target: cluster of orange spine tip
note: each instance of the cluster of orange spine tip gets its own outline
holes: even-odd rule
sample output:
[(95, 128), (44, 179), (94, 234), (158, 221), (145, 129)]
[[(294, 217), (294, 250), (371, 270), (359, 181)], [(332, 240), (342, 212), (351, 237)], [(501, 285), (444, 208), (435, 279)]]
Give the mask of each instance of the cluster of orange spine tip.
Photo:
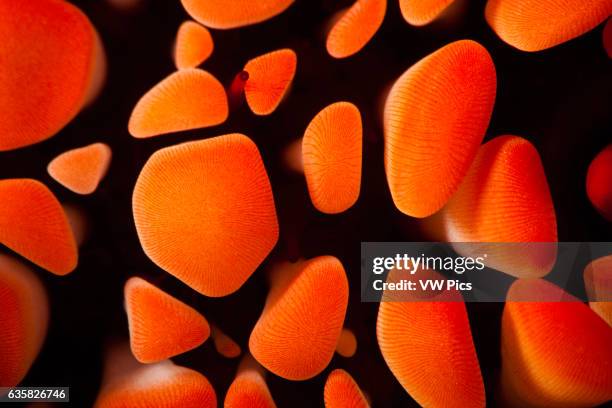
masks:
[[(432, 52), (405, 71), (393, 84), (384, 103), (384, 168), (393, 203), (404, 214), (418, 218), (430, 217), (437, 233), (461, 254), (469, 250), (460, 242), (552, 243), (546, 247), (517, 246), (515, 250), (490, 248), (488, 265), (518, 278), (509, 289), (502, 319), (502, 396), (505, 404), (521, 406), (592, 406), (612, 400), (612, 256), (599, 258), (586, 267), (583, 278), (592, 309), (542, 278), (549, 273), (556, 259), (557, 219), (543, 166), (537, 149), (524, 138), (505, 134), (483, 144), (495, 103), (498, 76), (490, 53), (476, 41), (460, 39)], [(269, 255), (279, 239), (279, 226), (271, 183), (257, 145), (246, 135), (234, 133), (162, 148), (154, 153), (142, 168), (133, 190), (132, 207), (137, 234), (145, 254), (157, 265), (203, 295), (220, 298), (238, 291)], [(0, 5), (0, 113), (0, 152), (26, 147), (54, 136), (97, 96), (105, 80), (106, 60), (102, 42), (87, 16), (66, 0), (1, 0)], [(244, 99), (255, 116), (274, 113), (289, 93), (298, 69), (298, 55), (290, 48), (279, 49), (248, 60), (227, 90), (213, 74), (199, 68), (214, 52), (211, 29), (231, 29), (261, 23), (288, 10), (295, 0), (180, 0), (193, 21), (185, 21), (177, 30), (173, 57), (176, 70), (144, 94), (133, 108), (127, 128), (136, 139), (221, 125)], [(344, 327), (350, 287), (343, 264), (334, 256), (320, 256), (304, 261), (280, 263), (272, 272), (270, 289), (262, 313), (251, 332), (247, 351), (225, 397), (224, 407), (277, 407), (265, 381), (265, 369), (288, 380), (308, 380), (325, 371), (335, 353), (352, 358), (358, 348), (355, 333)], [(211, 336), (217, 352), (230, 359), (242, 354), (241, 346), (192, 307), (142, 278), (132, 277), (125, 282), (124, 293), (130, 345), (112, 348), (95, 408), (217, 407), (217, 395), (205, 375), (167, 360), (199, 347)], [(376, 337), (384, 360), (403, 388), (422, 406), (483, 407), (487, 401), (464, 300), (455, 292), (440, 291), (416, 302), (385, 292), (377, 314)], [(361, 191), (363, 131), (361, 110), (350, 102), (336, 102), (322, 109), (307, 126), (303, 138), (293, 142), (285, 154), (288, 167), (304, 174), (313, 206), (327, 215), (348, 211), (357, 201)], [(0, 244), (56, 275), (65, 275), (77, 268), (78, 246), (85, 238), (87, 228), (78, 209), (62, 205), (43, 183), (26, 179), (0, 179)], [(606, 21), (602, 43), (609, 57), (612, 53), (612, 0), (489, 0), (487, 1), (484, 17), (493, 31), (506, 43), (522, 51), (537, 52), (570, 41)], [(49, 317), (47, 294), (37, 275), (18, 261), (0, 254), (0, 387), (14, 387), (22, 381), (44, 343)], [(364, 49), (384, 23), (388, 0), (358, 0), (334, 16), (324, 44), (330, 57), (349, 58)], [(72, 192), (85, 195), (94, 193), (110, 168), (112, 150), (103, 142), (64, 151), (48, 164), (48, 175)], [(586, 192), (596, 211), (612, 221), (612, 144), (595, 156), (587, 171)], [(349, 373), (338, 368), (328, 374), (323, 393), (325, 407), (368, 408), (369, 401)], [(423, 26), (439, 18), (454, 0), (399, 0), (401, 15), (412, 26)], [(133, 7), (134, 1), (110, 0), (118, 7)], [(386, 282), (401, 281), (401, 272), (393, 270)], [(437, 277), (436, 271), (421, 270), (426, 276)]]

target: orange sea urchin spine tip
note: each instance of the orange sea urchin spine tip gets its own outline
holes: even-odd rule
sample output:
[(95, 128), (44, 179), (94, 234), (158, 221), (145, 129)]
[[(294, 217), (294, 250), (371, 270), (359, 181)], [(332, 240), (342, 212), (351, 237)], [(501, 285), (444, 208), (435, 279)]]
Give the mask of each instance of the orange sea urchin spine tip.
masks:
[(250, 352), (261, 365), (277, 375), (290, 380), (306, 380), (320, 373), (329, 363), (333, 356), (344, 321), (348, 300), (348, 283), (345, 271), (339, 260), (331, 256), (322, 256), (298, 264), (285, 267), (281, 274), (276, 274), (263, 311), (250, 336), (249, 345)]
[(179, 28), (176, 39), (174, 54), (175, 64), (178, 69), (194, 68), (203, 63), (212, 54), (214, 47), (213, 40), (209, 30), (199, 24), (192, 21), (185, 21)]
[(306, 130), (302, 143), (302, 154), (304, 171), (311, 199), (314, 205), (319, 211), (330, 214), (340, 213), (351, 207), (357, 200), (360, 192), (361, 180), (362, 152), (362, 124), (360, 112), (356, 106), (347, 102), (339, 102), (328, 106), (315, 116)]
[(137, 138), (145, 138), (169, 133), (189, 130), (217, 125), (223, 123), (228, 118), (228, 104), (225, 90), (220, 82), (212, 75), (206, 71), (191, 68), (178, 71), (170, 75), (152, 88), (137, 103), (131, 115), (128, 126), (130, 134)]
[(398, 209), (408, 215), (421, 218), (431, 215), (440, 209), (455, 192), (476, 154), (487, 129), (492, 112), (496, 93), (496, 73), (492, 59), (486, 49), (474, 41), (462, 40), (450, 44), (429, 55), (407, 70), (393, 85), (387, 97), (384, 110), (385, 168), (393, 200)]
[(143, 249), (153, 262), (204, 295), (217, 297), (231, 294), (240, 288), (274, 247), (278, 239), (278, 224), (271, 186), (257, 146), (245, 135), (231, 134), (199, 141), (189, 142), (161, 149), (151, 156), (140, 173), (133, 194), (133, 211), (136, 228)]
[(327, 37), (326, 46), (328, 53), (335, 58), (345, 58), (355, 54), (361, 50), (375, 34), (382, 24), (386, 13), (387, 0), (358, 0), (347, 10), (341, 11), (342, 15), (335, 23), (332, 28)]
[(47, 297), (45, 290), (41, 282), (31, 270), (17, 261), (5, 255), (0, 255), (0, 362), (0, 387), (13, 387), (19, 384), (25, 376), (37, 355), (45, 338), (49, 315)]
[(612, 2), (608, 0), (581, 0), (577, 2), (573, 0), (488, 0), (485, 13), (487, 22), (499, 37), (508, 44), (523, 51), (540, 51), (560, 44), (575, 38), (591, 30), (601, 23), (612, 14)]
[(297, 64), (297, 56), (293, 50), (289, 49), (281, 49), (257, 57), (247, 62), (243, 70), (247, 75), (247, 79), (244, 87), (244, 91), (247, 103), (252, 111), (257, 115), (268, 115), (274, 112), (283, 99), (290, 87), (295, 75)]
[(228, 29), (241, 27), (258, 23), (269, 19), (281, 13), (291, 5), (294, 0), (259, 0), (255, 1), (251, 0), (181, 0), (183, 5), (186, 10), (195, 20), (208, 27), (218, 29)]
[(143, 363), (157, 362), (191, 350), (202, 344), (210, 336), (210, 329), (207, 321), (202, 315), (192, 308), (141, 278), (134, 277), (127, 281), (125, 287), (125, 303), (129, 326), (131, 349), (137, 360)]
[(105, 70), (104, 53), (96, 31), (86, 16), (70, 2), (62, 0), (2, 0), (0, 4), (0, 59), (2, 66), (0, 73), (0, 111), (4, 113), (0, 122), (0, 151), (15, 149), (37, 143), (54, 135), (77, 115), (83, 106), (94, 97), (102, 84)]
[(69, 273), (76, 267), (78, 257), (77, 246), (67, 218), (61, 205), (51, 191), (41, 183), (32, 179), (6, 179), (0, 181), (0, 243), (6, 246), (37, 265), (57, 275), (64, 275)]
[(324, 398), (325, 408), (369, 408), (369, 404), (359, 387), (352, 377), (345, 371), (341, 369), (335, 369), (329, 374), (324, 387)]
[(342, 356), (347, 358), (352, 357), (356, 353), (357, 347), (357, 340), (354, 334), (351, 330), (344, 328), (341, 333), (339, 339), (338, 343), (336, 347), (336, 352)]
[(542, 298), (557, 299), (570, 297), (565, 292), (544, 280), (517, 280), (510, 289), (502, 318), (502, 336), (501, 340), (502, 368), (501, 384), (506, 402), (512, 406), (565, 406), (570, 407), (599, 405), (612, 399), (612, 337), (612, 328), (608, 325), (584, 304), (576, 299), (562, 302), (530, 302), (509, 300), (528, 296), (535, 292)]
[(454, 0), (399, 0), (400, 8), (403, 18), (410, 24), (416, 26), (422, 26), (430, 23), (436, 19)]
[[(385, 291), (379, 307), (376, 332), (379, 346), (386, 363), (403, 388), (423, 407), (485, 407), (485, 394), (483, 381), (473, 341), (466, 308), (461, 295), (454, 291), (443, 291), (404, 292), (400, 294), (396, 291)], [(392, 270), (387, 277), (387, 282), (391, 283), (414, 279), (414, 275), (401, 270)], [(429, 269), (419, 269), (417, 275), (422, 278), (439, 279), (441, 274)], [(442, 360), (437, 356), (445, 356)]]
[(112, 154), (110, 147), (103, 143), (95, 143), (84, 147), (70, 150), (61, 154), (50, 162), (47, 169), (52, 178), (73, 192), (80, 194), (90, 194), (94, 192), (105, 175), (109, 167)]
[[(377, 324), (377, 338), (384, 359), (396, 378), (404, 388), (421, 406), (442, 407), (485, 407), (485, 391), (478, 361), (473, 342), (465, 304), (461, 302), (451, 302), (395, 301), (391, 300), (380, 303)], [(445, 356), (442, 360), (438, 356)]]
[(588, 296), (591, 309), (595, 312), (612, 327), (612, 255), (599, 258), (593, 261), (585, 268), (584, 277), (586, 292)]
[(265, 381), (263, 370), (259, 365), (251, 356), (247, 355), (243, 360), (238, 370), (236, 377), (229, 388), (224, 403), (224, 408), (276, 408), (276, 405)]
[(598, 153), (589, 166), (587, 174), (586, 185), (587, 195), (592, 204), (603, 217), (612, 222), (612, 143)]
[(228, 90), (228, 100), (230, 111), (234, 111), (241, 106), (244, 101), (245, 97), (245, 87), (247, 82), (249, 78), (249, 73), (243, 70), (238, 73), (234, 78), (231, 83)]
[(281, 159), (286, 170), (296, 173), (303, 173), (302, 145), (302, 138), (294, 140), (287, 144), (283, 150)]
[(211, 336), (213, 340), (216, 351), (221, 355), (227, 358), (234, 358), (239, 357), (242, 351), (240, 346), (231, 338), (217, 327), (213, 326), (211, 329)]
[(127, 373), (122, 370), (116, 373), (105, 381), (93, 408), (143, 408), (148, 407), (171, 408), (217, 408), (217, 399), (215, 391), (206, 377), (196, 371), (176, 365), (168, 360), (150, 365), (140, 366), (133, 368)]
[[(488, 265), (517, 277), (541, 277), (549, 272), (556, 259), (556, 245), (538, 245), (533, 243), (556, 243), (557, 237), (556, 216), (545, 173), (538, 152), (530, 142), (520, 137), (508, 135), (494, 138), (481, 147), (469, 171), (458, 190), (440, 214), (447, 239), (452, 242), (517, 243), (525, 243), (525, 245), (507, 246), (491, 246), (495, 256), (489, 256)], [(517, 256), (504, 256), (513, 251), (518, 251)]]

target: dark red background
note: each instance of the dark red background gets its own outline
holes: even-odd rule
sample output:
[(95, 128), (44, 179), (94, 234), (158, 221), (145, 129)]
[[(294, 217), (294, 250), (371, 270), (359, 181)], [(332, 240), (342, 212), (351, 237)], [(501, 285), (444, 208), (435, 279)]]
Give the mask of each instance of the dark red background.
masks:
[[(218, 300), (202, 297), (154, 265), (144, 254), (138, 242), (131, 212), (131, 194), (137, 175), (150, 154), (161, 147), (184, 141), (235, 132), (246, 133), (258, 143), (271, 179), (281, 226), (280, 241), (270, 258), (305, 257), (327, 254), (338, 256), (345, 265), (352, 288), (346, 325), (354, 330), (360, 343), (355, 357), (348, 359), (337, 356), (322, 374), (307, 382), (290, 382), (269, 374), (268, 384), (279, 407), (304, 407), (323, 406), (323, 384), (331, 368), (347, 368), (376, 406), (418, 406), (393, 377), (382, 358), (375, 337), (377, 305), (359, 303), (359, 241), (424, 241), (417, 222), (396, 210), (388, 192), (382, 163), (381, 96), (385, 88), (414, 62), (453, 40), (475, 38), (491, 52), (498, 72), (498, 95), (487, 139), (508, 132), (531, 139), (541, 153), (556, 208), (560, 241), (611, 241), (611, 227), (595, 211), (586, 198), (584, 182), (589, 161), (612, 139), (612, 64), (602, 47), (601, 26), (584, 36), (547, 51), (531, 54), (515, 50), (498, 39), (484, 21), (484, 1), (457, 0), (465, 6), (460, 18), (437, 22), (423, 28), (410, 27), (401, 17), (397, 0), (390, 0), (383, 27), (362, 52), (347, 60), (334, 60), (325, 53), (325, 26), (332, 14), (352, 1), (298, 0), (287, 12), (265, 23), (237, 30), (212, 32), (216, 51), (203, 66), (227, 85), (249, 58), (283, 47), (293, 48), (298, 53), (298, 71), (290, 96), (273, 115), (263, 118), (254, 116), (244, 105), (222, 126), (144, 140), (133, 139), (126, 130), (130, 112), (141, 95), (174, 70), (171, 51), (177, 27), (187, 16), (178, 0), (146, 0), (142, 8), (132, 13), (120, 13), (103, 1), (76, 1), (97, 27), (105, 44), (109, 65), (107, 83), (100, 97), (54, 138), (34, 146), (0, 154), (0, 178), (31, 177), (44, 181), (63, 201), (80, 205), (91, 219), (90, 237), (81, 249), (79, 267), (72, 275), (61, 278), (39, 270), (49, 291), (53, 310), (47, 343), (23, 384), (71, 386), (72, 407), (90, 406), (96, 397), (103, 365), (103, 348), (108, 340), (127, 338), (127, 325), (122, 306), (122, 285), (129, 276), (140, 275), (152, 280), (177, 297), (194, 306), (246, 348), (249, 334), (261, 310), (268, 289), (261, 269), (235, 294)], [(303, 177), (286, 171), (281, 162), (282, 148), (301, 135), (312, 117), (327, 104), (341, 100), (353, 101), (362, 111), (365, 135), (362, 190), (358, 203), (348, 212), (333, 217), (318, 213), (310, 202)], [(58, 153), (100, 140), (112, 146), (114, 157), (109, 173), (96, 193), (88, 197), (75, 196), (47, 176), (46, 165)], [(468, 304), (470, 319), (490, 405), (494, 405), (500, 364), (499, 333), (502, 304)], [(177, 362), (201, 371), (212, 381), (221, 402), (234, 375), (238, 361), (218, 357), (209, 339), (202, 347), (176, 358)]]

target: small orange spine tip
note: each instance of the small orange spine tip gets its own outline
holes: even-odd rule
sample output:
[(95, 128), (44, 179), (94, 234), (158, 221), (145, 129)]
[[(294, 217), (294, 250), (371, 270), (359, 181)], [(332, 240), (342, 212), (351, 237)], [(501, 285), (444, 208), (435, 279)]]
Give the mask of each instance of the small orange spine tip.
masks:
[[(533, 278), (545, 276), (551, 269), (556, 259), (557, 226), (555, 211), (543, 166), (538, 151), (529, 141), (518, 136), (506, 135), (495, 138), (481, 146), (468, 172), (457, 191), (440, 213), (446, 239), (451, 242), (457, 251), (464, 254), (475, 245), (462, 243), (494, 243), (485, 248), (486, 244), (481, 244), (480, 248), (488, 251), (487, 265), (516, 277)], [(496, 243), (518, 243), (514, 245), (494, 244)]]
[(327, 214), (335, 214), (343, 212), (352, 207), (359, 197), (361, 186), (362, 152), (362, 123), (360, 111), (356, 106), (348, 102), (339, 102), (329, 105), (315, 116), (306, 129), (302, 142), (302, 160), (309, 193), (314, 206), (320, 211)]
[(435, 20), (445, 10), (452, 4), (454, 0), (399, 0), (400, 8), (403, 18), (410, 24), (416, 26), (423, 26), (428, 24)]
[[(161, 149), (152, 155), (143, 168), (134, 187), (133, 200), (133, 215), (139, 239), (145, 252), (153, 262), (204, 295), (217, 297), (229, 295), (239, 289), (268, 255), (276, 244), (279, 232), (275, 204), (268, 175), (256, 144), (245, 135), (231, 134), (181, 144)], [(235, 257), (235, 251), (245, 249), (243, 256)]]
[(460, 40), (447, 45), (424, 58), (407, 70), (394, 84), (389, 92), (385, 103), (383, 119), (385, 144), (384, 149), (385, 170), (393, 201), (400, 211), (413, 217), (424, 218), (436, 213), (447, 203), (467, 173), (488, 127), (496, 95), (496, 70), (491, 56), (483, 46), (471, 40)]
[(265, 381), (263, 369), (253, 358), (250, 354), (246, 354), (241, 362), (236, 376), (229, 388), (224, 403), (224, 408), (242, 408), (246, 407), (259, 408), (276, 408), (276, 405)]
[(210, 336), (210, 329), (208, 323), (204, 317), (194, 309), (141, 278), (133, 277), (126, 282), (124, 290), (125, 303), (129, 326), (131, 350), (138, 361), (144, 363), (151, 363), (158, 362), (191, 350), (201, 345)]
[(81, 109), (95, 98), (103, 85), (106, 72), (106, 61), (103, 46), (95, 29), (85, 14), (70, 2), (62, 0), (3, 0), (0, 4), (0, 37), (2, 41), (0, 56), (2, 67), (0, 74), (0, 111), (6, 112), (0, 120), (0, 151), (12, 150), (38, 143), (55, 135), (75, 117)]
[(338, 13), (340, 16), (334, 23), (332, 28), (328, 34), (326, 42), (326, 48), (329, 54), (335, 58), (345, 58), (353, 55), (360, 51), (366, 45), (379, 29), (383, 22), (386, 12), (387, 0), (357, 0), (351, 7)]
[(250, 60), (245, 64), (244, 69), (248, 74), (244, 90), (245, 98), (252, 112), (257, 115), (263, 116), (272, 114), (284, 99), (288, 93), (296, 73), (297, 65), (297, 55), (292, 49), (280, 49), (256, 57)]
[(184, 8), (195, 20), (208, 27), (218, 29), (229, 29), (241, 27), (258, 23), (265, 21), (285, 11), (295, 0), (260, 0), (256, 1), (250, 0), (181, 0)]
[(57, 275), (65, 275), (75, 270), (78, 260), (78, 254), (77, 245), (71, 228), (63, 208), (52, 192), (43, 184), (36, 180), (30, 179), (6, 179), (0, 181), (0, 237), (1, 243), (37, 265)]
[(211, 74), (203, 70), (194, 68), (186, 68), (173, 73), (149, 90), (137, 103), (133, 110), (128, 123), (128, 129), (131, 135), (137, 138), (146, 138), (171, 133), (218, 125), (226, 121), (229, 114), (227, 96), (223, 85)]
[(146, 407), (185, 408), (217, 408), (217, 397), (214, 389), (205, 376), (193, 370), (176, 365), (169, 360), (147, 365), (143, 365), (135, 361), (127, 347), (113, 349), (107, 358), (102, 386), (94, 404), (94, 408), (123, 408)]
[(369, 408), (370, 406), (365, 396), (353, 378), (345, 370), (339, 369), (335, 369), (329, 374), (324, 387), (324, 398), (325, 408)]
[(251, 334), (249, 341), (249, 350), (256, 360), (268, 370), (284, 378), (292, 380), (304, 380), (312, 378), (323, 370), (331, 361), (342, 329), (348, 302), (348, 281), (343, 267), (339, 260), (331, 256), (322, 256), (307, 261), (303, 261), (293, 264), (285, 263), (276, 268), (271, 275), (272, 284), (264, 309)]
[(208, 29), (193, 21), (184, 21), (178, 29), (175, 42), (174, 53), (174, 59), (177, 69), (195, 68), (200, 65), (208, 59), (214, 50), (214, 45), (212, 37)]
[(357, 350), (357, 340), (353, 332), (350, 329), (344, 328), (343, 329), (340, 335), (338, 343), (336, 347), (336, 352), (340, 355), (344, 357), (349, 358), (354, 356)]
[(211, 326), (211, 336), (213, 340), (215, 348), (218, 353), (224, 357), (232, 359), (238, 357), (242, 352), (241, 347), (230, 337), (225, 333), (217, 326)]
[[(485, 407), (485, 394), (484, 385), (473, 341), (466, 308), (460, 294), (450, 291), (445, 291), (412, 295), (398, 294), (394, 291), (385, 291), (379, 307), (376, 332), (379, 346), (385, 361), (394, 375), (406, 391), (422, 406), (465, 407)], [(398, 282), (404, 279), (414, 279), (414, 275), (403, 271), (393, 270), (388, 275), (387, 282)], [(421, 269), (418, 273), (421, 278), (428, 276), (435, 278), (440, 276), (436, 271)], [(427, 375), (414, 367), (426, 367)], [(426, 296), (427, 300), (422, 299), (421, 295)]]
[(586, 189), (587, 195), (592, 204), (599, 213), (608, 221), (612, 221), (612, 143), (598, 153), (589, 165), (586, 180)]
[(232, 81), (228, 90), (228, 95), (230, 110), (236, 110), (243, 104), (244, 100), (244, 92), (245, 86), (249, 78), (249, 74), (247, 71), (243, 70), (236, 75)]
[(38, 278), (29, 268), (17, 261), (0, 253), (0, 387), (16, 387), (26, 375), (39, 352), (45, 339), (49, 316), (49, 309), (46, 291)]
[(588, 264), (584, 272), (584, 277), (586, 292), (588, 296), (590, 308), (594, 311), (612, 327), (612, 254), (595, 260)]
[(293, 141), (288, 144), (283, 151), (282, 155), (282, 159), (286, 168), (291, 171), (297, 173), (303, 173), (302, 144), (302, 138)]
[[(583, 303), (549, 282), (539, 279), (519, 279), (510, 287), (502, 318), (502, 331), (501, 344), (502, 366), (501, 384), (504, 403), (509, 406), (596, 406), (612, 399), (612, 336), (612, 328)], [(534, 294), (545, 301), (537, 302), (520, 300), (534, 300)]]
[(76, 193), (85, 195), (93, 193), (97, 188), (99, 184), (106, 174), (110, 165), (112, 154), (110, 147), (103, 143), (95, 143), (87, 146), (67, 151), (54, 158), (49, 164), (47, 168), (49, 175), (66, 188)]
[(488, 0), (485, 11), (486, 20), (495, 33), (505, 42), (521, 51), (534, 52), (544, 50), (558, 45), (573, 39), (593, 29), (607, 19), (612, 13), (612, 2), (608, 0), (580, 0), (579, 5), (573, 0)]

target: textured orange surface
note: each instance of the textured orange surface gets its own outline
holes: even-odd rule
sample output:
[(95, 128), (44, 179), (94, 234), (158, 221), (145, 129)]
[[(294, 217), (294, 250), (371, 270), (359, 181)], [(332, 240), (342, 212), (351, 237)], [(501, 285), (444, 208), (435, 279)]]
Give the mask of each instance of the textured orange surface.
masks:
[(134, 276), (125, 283), (125, 304), (129, 325), (131, 350), (138, 361), (145, 363), (157, 362), (191, 350), (201, 345), (210, 336), (210, 329), (207, 321), (200, 313), (184, 303), (144, 280)]
[(268, 370), (284, 378), (292, 380), (306, 380), (320, 373), (329, 363), (332, 358), (342, 329), (348, 302), (348, 283), (345, 271), (339, 260), (331, 256), (322, 256), (294, 265), (286, 266), (275, 279), (263, 311), (250, 336), (249, 349), (256, 360)]
[(384, 112), (385, 158), (385, 168), (393, 200), (398, 209), (404, 213), (416, 217), (425, 217), (433, 214), (441, 208), (456, 190), (475, 156), (489, 123), (496, 95), (496, 74), (492, 59), (486, 49), (474, 41), (463, 40), (451, 43), (426, 57), (407, 70), (394, 84), (386, 100)]
[[(379, 308), (376, 332), (379, 346), (385, 361), (394, 375), (407, 392), (422, 406), (458, 407), (485, 407), (485, 393), (483, 381), (473, 341), (465, 305), (457, 292), (423, 293), (427, 296), (431, 296), (432, 301), (414, 301), (415, 298), (396, 298), (396, 293), (390, 291), (384, 293)], [(392, 270), (386, 282), (397, 282), (412, 275)], [(440, 276), (434, 271), (424, 270), (418, 272), (419, 276), (433, 279)]]
[(591, 308), (595, 312), (612, 327), (612, 255), (599, 258), (593, 261), (585, 268), (584, 277), (586, 292), (590, 301), (589, 304)]
[(602, 150), (593, 160), (590, 164), (587, 172), (586, 187), (587, 195), (594, 207), (598, 210), (601, 215), (609, 221), (612, 221), (612, 143)]
[(155, 263), (199, 292), (208, 296), (224, 296), (234, 292), (246, 281), (276, 244), (278, 237), (278, 224), (270, 183), (257, 147), (252, 140), (242, 134), (231, 134), (199, 141), (189, 142), (161, 149), (150, 157), (137, 180), (133, 195), (133, 211), (137, 232), (144, 251)]
[(294, 0), (259, 0), (255, 1), (251, 0), (181, 0), (184, 7), (189, 14), (196, 20), (208, 27), (220, 29), (226, 29), (235, 28), (258, 23), (269, 19), (281, 13), (291, 5)]
[(334, 369), (329, 375), (325, 384), (324, 391), (324, 398), (325, 408), (368, 408), (369, 404), (358, 386), (352, 377), (345, 371), (341, 369)]
[(229, 387), (224, 404), (224, 408), (270, 408), (277, 407), (264, 380), (259, 373), (251, 372), (246, 372), (238, 375)]
[(101, 408), (217, 408), (217, 400), (215, 391), (205, 376), (191, 369), (175, 365), (167, 360), (162, 362), (150, 365), (137, 367), (126, 373), (122, 371), (109, 380), (102, 388), (94, 407)]
[(0, 387), (13, 387), (19, 384), (26, 374), (39, 352), (45, 337), (48, 323), (49, 314), (47, 296), (43, 285), (34, 273), (24, 265), (5, 255), (0, 255)]
[[(481, 147), (467, 175), (457, 191), (440, 215), (442, 217), (447, 239), (452, 242), (526, 242), (557, 242), (556, 216), (543, 167), (538, 152), (530, 142), (518, 136), (507, 135), (494, 138)], [(556, 247), (552, 245), (548, 247), (529, 245), (522, 246), (492, 246), (491, 251), (498, 251), (487, 259), (487, 264), (518, 277), (535, 277), (542, 276), (549, 272), (556, 255)], [(503, 253), (517, 251), (516, 256)]]
[(330, 105), (317, 114), (310, 123), (305, 132), (302, 143), (302, 150), (303, 166), (310, 196), (314, 206), (321, 212), (331, 214), (343, 212), (352, 206), (359, 197), (361, 182), (362, 156), (362, 123), (359, 109), (353, 104), (346, 102), (339, 102)]
[(203, 63), (212, 53), (214, 49), (214, 45), (212, 37), (209, 30), (199, 24), (192, 21), (185, 21), (179, 28), (177, 34), (174, 53), (175, 63), (178, 69), (194, 68)]
[(242, 352), (241, 348), (235, 341), (222, 331), (218, 327), (214, 326), (211, 331), (211, 333), (216, 351), (221, 355), (227, 358), (235, 358), (239, 356)]
[(32, 179), (6, 179), (0, 181), (0, 244), (4, 245), (41, 267), (57, 275), (66, 275), (76, 267), (78, 255), (76, 243), (66, 216), (60, 204), (50, 190), (40, 182)]
[(0, 120), (0, 151), (9, 150), (33, 144), (51, 137), (73, 119), (87, 101), (92, 98), (101, 85), (105, 69), (104, 54), (96, 32), (87, 17), (73, 5), (64, 0), (3, 0), (0, 4), (0, 59), (2, 66), (0, 73), (0, 110), (3, 114)]
[(489, 0), (487, 4), (485, 14), (487, 22), (500, 38), (507, 43), (523, 51), (540, 51), (560, 44), (575, 38), (591, 30), (601, 23), (612, 14), (612, 1), (608, 0), (538, 0)]
[(400, 8), (402, 14), (405, 20), (411, 25), (420, 26), (426, 25), (434, 20), (454, 1), (452, 0), (399, 0)]
[(335, 58), (346, 58), (360, 51), (376, 33), (382, 24), (386, 13), (387, 0), (357, 0), (351, 7), (346, 10), (341, 11), (342, 15), (335, 23), (327, 36), (326, 47), (329, 54)]
[(228, 104), (225, 90), (220, 82), (212, 75), (205, 71), (197, 69), (184, 69), (170, 75), (152, 88), (137, 103), (131, 115), (128, 125), (130, 134), (137, 138), (145, 138), (163, 134), (188, 130), (217, 125), (223, 123), (228, 118)]
[(48, 172), (56, 181), (75, 193), (82, 194), (90, 194), (94, 192), (105, 175), (110, 164), (112, 153), (110, 148), (105, 143), (95, 143), (84, 147), (73, 149), (62, 153), (50, 162), (47, 168)]
[(247, 62), (243, 70), (248, 73), (248, 79), (244, 87), (245, 98), (251, 110), (258, 115), (269, 115), (276, 109), (289, 89), (295, 75), (297, 64), (297, 57), (294, 51), (290, 49), (281, 49), (257, 57)]
[[(534, 406), (563, 407), (594, 406), (612, 399), (612, 328), (584, 304), (578, 300), (562, 302), (507, 302), (502, 316), (502, 377), (501, 382), (506, 401), (514, 406)], [(562, 290), (543, 280), (519, 280), (512, 286), (508, 295), (509, 300), (522, 297), (520, 292), (533, 291), (552, 298), (568, 297)]]
[(352, 357), (356, 353), (357, 347), (357, 340), (354, 334), (351, 330), (344, 328), (341, 333), (339, 339), (338, 343), (336, 347), (336, 352), (344, 357)]
[(251, 361), (253, 357), (247, 356), (243, 361), (234, 380), (228, 389), (224, 403), (224, 408), (275, 408), (276, 405), (269, 390), (264, 378), (262, 369), (255, 361)]

